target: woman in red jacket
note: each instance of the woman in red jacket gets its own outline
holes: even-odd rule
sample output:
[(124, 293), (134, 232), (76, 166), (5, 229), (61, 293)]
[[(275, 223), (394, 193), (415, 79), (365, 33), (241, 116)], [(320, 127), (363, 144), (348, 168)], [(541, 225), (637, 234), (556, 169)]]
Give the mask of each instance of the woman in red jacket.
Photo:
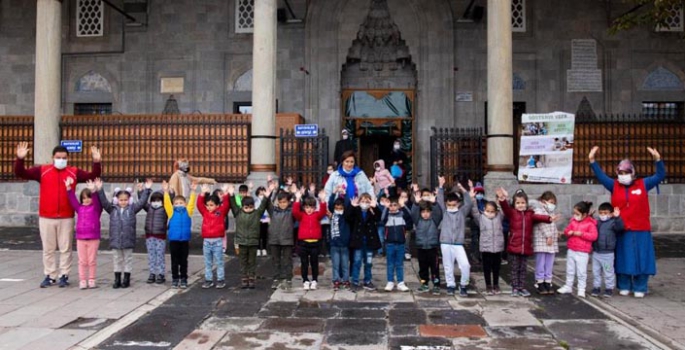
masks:
[(592, 251), (592, 243), (596, 240), (598, 235), (596, 222), (592, 217), (588, 215), (592, 204), (591, 202), (578, 202), (573, 209), (573, 217), (564, 231), (564, 235), (568, 237), (567, 247), (568, 245), (566, 275), (566, 284), (556, 291), (560, 294), (571, 294), (575, 276), (577, 276), (578, 280), (578, 296), (585, 299), (585, 293), (589, 255)]

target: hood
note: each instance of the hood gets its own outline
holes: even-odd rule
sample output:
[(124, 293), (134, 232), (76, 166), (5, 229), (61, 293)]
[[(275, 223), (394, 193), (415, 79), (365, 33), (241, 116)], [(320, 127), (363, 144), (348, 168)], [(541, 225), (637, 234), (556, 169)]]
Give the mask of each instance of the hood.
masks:
[(374, 169), (378, 166), (382, 169), (379, 170), (384, 170), (385, 168), (385, 164), (384, 160), (378, 160), (373, 163)]

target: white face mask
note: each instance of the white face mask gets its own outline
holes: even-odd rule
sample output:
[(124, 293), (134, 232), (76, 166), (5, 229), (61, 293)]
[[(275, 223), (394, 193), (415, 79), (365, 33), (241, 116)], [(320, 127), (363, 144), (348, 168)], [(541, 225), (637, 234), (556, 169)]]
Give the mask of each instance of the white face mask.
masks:
[(335, 210), (334, 213), (336, 215), (343, 215), (344, 211), (340, 210)]
[(450, 213), (454, 213), (458, 212), (459, 209), (457, 208), (451, 208), (447, 209), (447, 212)]
[(174, 208), (178, 210), (179, 209), (185, 208), (185, 205), (181, 204), (179, 205), (174, 205)]
[(400, 149), (400, 145), (398, 144), (394, 144), (393, 147), (394, 150), (398, 150)]
[(363, 210), (368, 210), (370, 206), (370, 204), (366, 203), (360, 203), (360, 208)]
[(606, 221), (611, 217), (608, 215), (599, 215), (599, 219), (602, 221)]
[(333, 170), (327, 170), (327, 174), (329, 174), (329, 175), (333, 173)]
[(624, 185), (630, 185), (632, 182), (632, 175), (630, 174), (622, 174), (624, 175), (619, 174), (618, 177), (618, 182)]
[(382, 169), (380, 167), (376, 167), (375, 170), (375, 171), (379, 171)]
[(556, 205), (552, 203), (548, 203), (547, 202), (546, 207), (549, 212), (553, 212), (556, 208)]
[(491, 219), (495, 218), (496, 214), (492, 213), (486, 213), (488, 212), (484, 213), (485, 217), (489, 219)]
[(484, 197), (484, 195), (479, 193), (480, 194), (476, 194), (475, 197), (478, 200), (482, 200)]
[(54, 164), (55, 168), (61, 170), (67, 167), (67, 159), (54, 159)]
[(347, 140), (348, 139), (348, 135), (347, 134), (343, 134), (342, 137), (343, 140)]
[(157, 209), (162, 207), (162, 202), (154, 201), (156, 202), (151, 202), (150, 204), (152, 208)]
[(583, 219), (582, 215), (575, 215), (573, 216), (574, 220), (578, 221), (582, 221)]
[(425, 196), (421, 198), (421, 200), (426, 202), (430, 201), (430, 197)]

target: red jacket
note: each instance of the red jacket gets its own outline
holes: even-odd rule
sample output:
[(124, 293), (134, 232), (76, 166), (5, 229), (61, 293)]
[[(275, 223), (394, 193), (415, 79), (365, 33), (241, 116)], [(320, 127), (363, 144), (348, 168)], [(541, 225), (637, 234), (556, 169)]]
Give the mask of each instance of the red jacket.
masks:
[(533, 210), (518, 211), (510, 207), (509, 203), (505, 200), (499, 202), (503, 212), (510, 222), (509, 236), (507, 250), (510, 253), (531, 256), (534, 252), (533, 245), (534, 241), (533, 236), (533, 223), (540, 222), (551, 223), (551, 216), (545, 215), (535, 214)]
[(100, 162), (93, 163), (92, 172), (86, 172), (75, 167), (69, 166), (64, 169), (60, 170), (51, 165), (41, 165), (32, 167), (28, 169), (25, 168), (23, 159), (16, 159), (14, 165), (15, 175), (23, 179), (34, 180), (40, 182), (39, 209), (39, 217), (57, 219), (74, 217), (74, 211), (69, 202), (65, 185), (64, 180), (70, 176), (77, 183), (92, 180), (100, 176), (101, 170), (101, 166)]
[(651, 231), (650, 214), (650, 208), (647, 191), (643, 179), (638, 179), (627, 187), (615, 180), (611, 198), (612, 206), (619, 207), (621, 217), (624, 221), (626, 230), (637, 231)]
[(326, 203), (321, 201), (319, 210), (314, 212), (310, 216), (301, 210), (301, 203), (296, 201), (293, 205), (293, 209), (292, 214), (295, 219), (300, 222), (298, 232), (298, 240), (318, 240), (322, 239), (322, 231), (320, 222), (327, 214)]
[(212, 212), (208, 211), (205, 205), (204, 194), (201, 194), (197, 199), (196, 206), (202, 216), (203, 220), (201, 228), (201, 234), (203, 238), (223, 238), (225, 235), (225, 218), (230, 208), (228, 195), (224, 195), (220, 206)]
[[(592, 243), (597, 240), (598, 234), (596, 221), (592, 217), (588, 216), (580, 221), (573, 219), (569, 222), (569, 224), (564, 231), (564, 235), (568, 237), (567, 248), (574, 251), (588, 253), (592, 252)], [(568, 233), (571, 231), (578, 231), (582, 232), (582, 236), (572, 236)]]

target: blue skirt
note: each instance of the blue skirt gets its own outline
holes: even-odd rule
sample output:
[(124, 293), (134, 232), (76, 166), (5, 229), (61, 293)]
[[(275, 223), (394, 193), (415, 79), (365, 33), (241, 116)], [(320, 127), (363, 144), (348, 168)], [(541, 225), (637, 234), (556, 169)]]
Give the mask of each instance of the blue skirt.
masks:
[(617, 274), (638, 275), (656, 275), (656, 269), (655, 252), (653, 244), (652, 235), (650, 231), (627, 231), (617, 235), (615, 263), (615, 270)]

